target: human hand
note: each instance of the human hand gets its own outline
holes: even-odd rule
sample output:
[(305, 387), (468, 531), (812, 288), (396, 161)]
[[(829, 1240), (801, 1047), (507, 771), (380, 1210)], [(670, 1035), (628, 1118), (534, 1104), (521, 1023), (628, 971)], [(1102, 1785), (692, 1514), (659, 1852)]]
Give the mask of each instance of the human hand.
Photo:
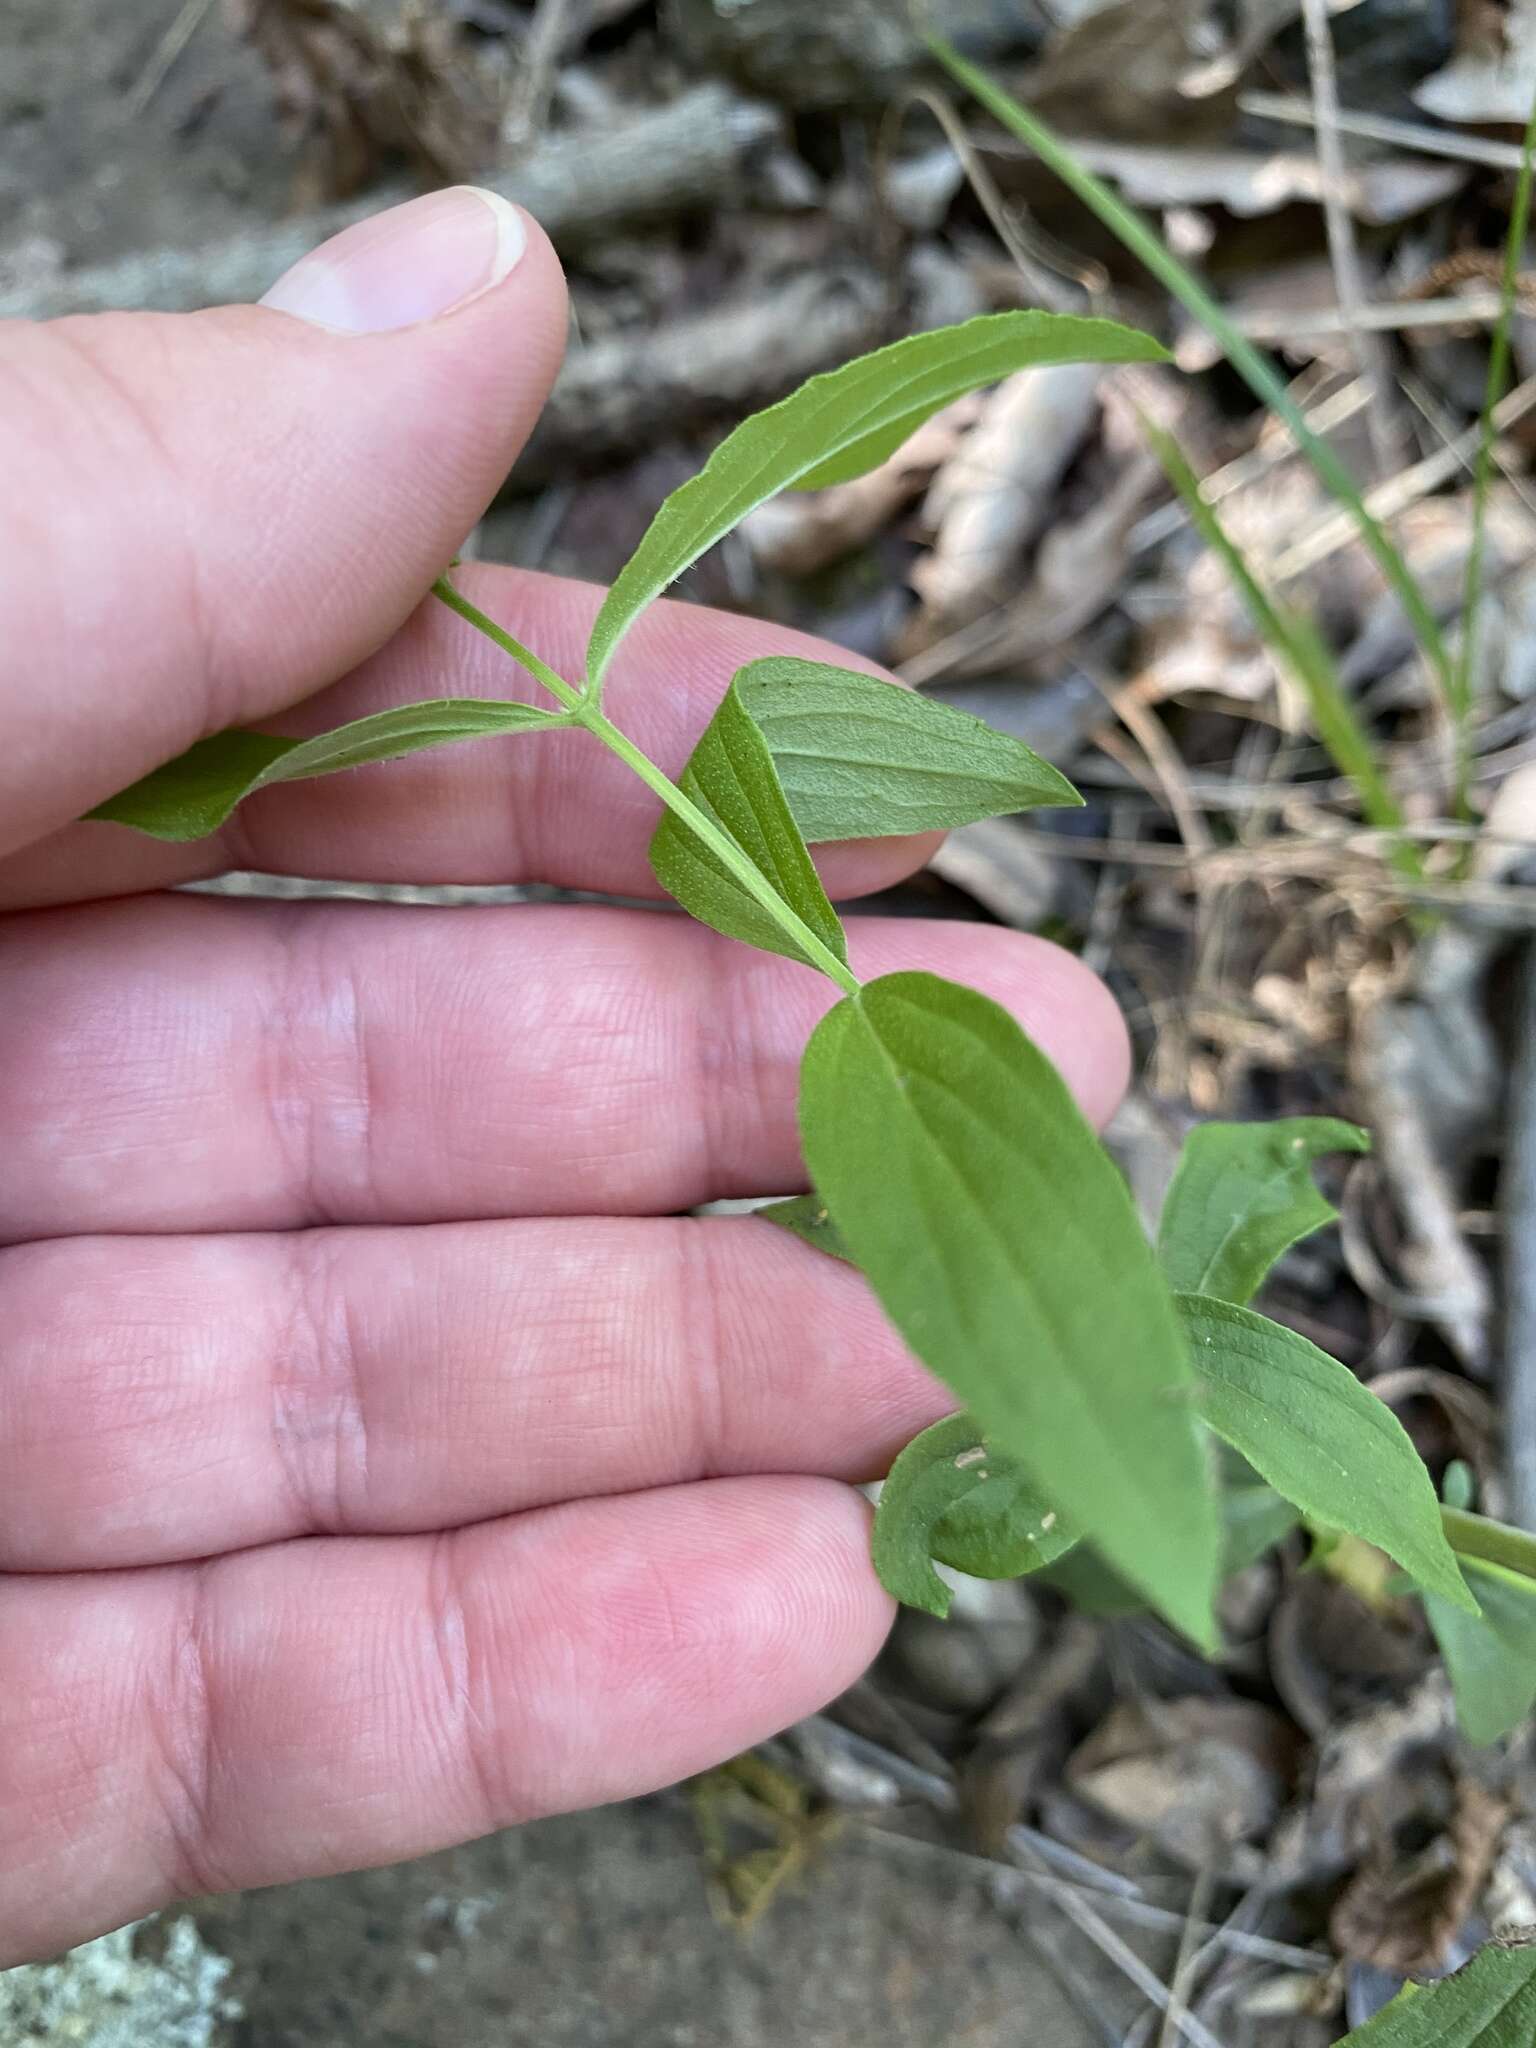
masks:
[[(676, 1217), (704, 1199), (803, 1186), (793, 1115), (797, 1051), (835, 991), (792, 962), (749, 952), (680, 917), (582, 907), (448, 909), (196, 899), (167, 886), (234, 867), (390, 881), (537, 881), (646, 896), (653, 800), (579, 732), (460, 747), (256, 797), (215, 842), (173, 848), (70, 819), (204, 734), (237, 722), (313, 731), (411, 697), (536, 694), (489, 644), (422, 597), (509, 468), (552, 382), (566, 327), (559, 266), (539, 231), (461, 192), (414, 202), (308, 259), (260, 307), (0, 328), (0, 1355), (0, 1967), (55, 1950), (184, 1895), (392, 1861), (532, 1816), (639, 1793), (708, 1766), (823, 1703), (875, 1655), (892, 1611), (870, 1568), (865, 1508), (852, 1489), (953, 1401), (909, 1359), (854, 1273), (755, 1221)], [(1124, 1032), (1101, 986), (1064, 952), (996, 929), (878, 919), (849, 930), (862, 974), (928, 965), (1009, 1003), (1099, 1118), (1124, 1081)], [(661, 603), (627, 636), (609, 687), (609, 712), (670, 770), (680, 765), (735, 668), (767, 652), (836, 653), (753, 621)], [(578, 660), (597, 591), (511, 570), (465, 568), (465, 590), (557, 667)], [(834, 896), (884, 887), (922, 860), (928, 840), (831, 848), (821, 863)]]

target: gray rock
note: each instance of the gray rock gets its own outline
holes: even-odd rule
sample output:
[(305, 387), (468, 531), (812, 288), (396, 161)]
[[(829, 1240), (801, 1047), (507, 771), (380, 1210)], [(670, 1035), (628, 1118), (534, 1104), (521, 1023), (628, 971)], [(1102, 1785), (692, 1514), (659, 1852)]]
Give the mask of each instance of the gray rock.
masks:
[(122, 1928), (50, 1962), (0, 1973), (0, 2041), (14, 2048), (25, 2042), (36, 2048), (224, 2048), (231, 2040), (230, 2024), (241, 2016), (240, 2004), (225, 1992), (231, 1964), (205, 1943), (193, 1921), (185, 1916)]

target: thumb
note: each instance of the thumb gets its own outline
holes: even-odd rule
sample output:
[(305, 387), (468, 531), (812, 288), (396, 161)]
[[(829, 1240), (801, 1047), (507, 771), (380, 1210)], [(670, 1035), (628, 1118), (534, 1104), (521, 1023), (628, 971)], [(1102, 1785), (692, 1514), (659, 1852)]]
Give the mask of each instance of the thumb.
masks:
[(0, 665), (0, 853), (71, 818), (208, 732), (277, 712), (355, 665), (396, 631), (485, 509), (530, 431), (557, 371), (567, 325), (563, 281), (552, 247), (531, 220), (495, 195), (463, 186), (427, 195), (354, 226), (299, 262), (256, 306), (184, 315), (112, 315), (0, 326)]

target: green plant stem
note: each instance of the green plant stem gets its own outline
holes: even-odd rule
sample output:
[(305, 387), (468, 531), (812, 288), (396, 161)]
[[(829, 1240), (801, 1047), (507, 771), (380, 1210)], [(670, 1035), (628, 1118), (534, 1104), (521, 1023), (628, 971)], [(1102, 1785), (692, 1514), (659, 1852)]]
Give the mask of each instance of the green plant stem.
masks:
[[(1494, 413), (1508, 378), (1510, 338), (1520, 265), (1531, 210), (1533, 157), (1536, 152), (1536, 103), (1533, 99), (1521, 147), (1521, 164), (1503, 252), (1500, 313), (1492, 334), (1474, 474), (1472, 527), (1461, 607), (1461, 644), (1454, 670), (1451, 705), (1455, 744), (1455, 791), (1458, 816), (1467, 816), (1470, 778), (1470, 721), (1486, 543), (1486, 505), (1492, 478), (1495, 437)], [(1470, 846), (1463, 858), (1463, 867), (1471, 856)]]
[(1500, 1565), (1527, 1578), (1536, 1578), (1536, 1536), (1524, 1530), (1471, 1512), (1441, 1505), (1441, 1520), (1452, 1549), (1461, 1555)]
[(794, 940), (806, 957), (849, 995), (858, 995), (861, 985), (856, 976), (787, 905), (768, 880), (722, 828), (713, 821), (593, 704), (584, 703), (577, 713), (577, 720), (631, 769), (694, 834), (723, 862), (733, 876)]
[(458, 591), (445, 574), (433, 583), (433, 594), (448, 607), (505, 652), (568, 710), (578, 711), (583, 701), (580, 692)]
[(584, 727), (632, 770), (723, 864), (731, 874), (792, 939), (803, 955), (849, 995), (858, 995), (861, 983), (789, 906), (740, 847), (603, 714), (594, 699), (577, 690), (461, 594), (443, 576), (433, 586), (434, 595), (517, 662), (573, 714), (573, 721)]
[(1022, 139), (1217, 340), (1229, 360), (1263, 403), (1282, 419), (1324, 483), (1350, 512), (1364, 540), (1403, 606), (1437, 681), (1448, 708), (1455, 713), (1455, 686), (1449, 654), (1433, 614), (1405, 560), (1365, 504), (1357, 485), (1333, 449), (1308, 426), (1274, 368), (1235, 326), (1217, 302), (1167, 248), (1151, 226), (1082, 165), (1052, 130), (937, 34), (925, 38), (940, 63), (1005, 126)]
[[(1376, 757), (1369, 734), (1356, 717), (1326, 645), (1309, 621), (1276, 605), (1253, 573), (1241, 550), (1226, 531), (1216, 510), (1203, 496), (1199, 482), (1175, 439), (1142, 415), (1141, 428), (1199, 534), (1219, 557), (1242, 597), (1250, 618), (1275, 657), (1287, 666), (1305, 694), (1313, 724), (1333, 762), (1352, 783), (1366, 819), (1378, 830), (1400, 832), (1406, 821)], [(1408, 842), (1395, 838), (1388, 853), (1394, 866), (1409, 879), (1423, 880), (1423, 856)]]

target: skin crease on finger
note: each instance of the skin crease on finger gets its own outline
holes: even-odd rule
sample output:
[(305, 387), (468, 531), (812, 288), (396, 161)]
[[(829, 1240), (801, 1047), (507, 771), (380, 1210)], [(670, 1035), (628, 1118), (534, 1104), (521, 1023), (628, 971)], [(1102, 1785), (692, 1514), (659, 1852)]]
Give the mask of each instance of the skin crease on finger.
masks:
[[(228, 904), (168, 897), (12, 917), (0, 924), (0, 1157), (0, 1242), (102, 1231), (289, 1229), (320, 1223), (418, 1223), (529, 1215), (662, 1214), (722, 1196), (787, 1191), (804, 1184), (795, 1106), (801, 1049), (835, 993), (823, 978), (663, 913), (555, 906), (445, 910), (357, 905)], [(1015, 1012), (1097, 1119), (1109, 1114), (1127, 1070), (1125, 1029), (1102, 984), (1061, 948), (1001, 929), (925, 920), (852, 919), (850, 955), (863, 977), (920, 966), (976, 985)]]

